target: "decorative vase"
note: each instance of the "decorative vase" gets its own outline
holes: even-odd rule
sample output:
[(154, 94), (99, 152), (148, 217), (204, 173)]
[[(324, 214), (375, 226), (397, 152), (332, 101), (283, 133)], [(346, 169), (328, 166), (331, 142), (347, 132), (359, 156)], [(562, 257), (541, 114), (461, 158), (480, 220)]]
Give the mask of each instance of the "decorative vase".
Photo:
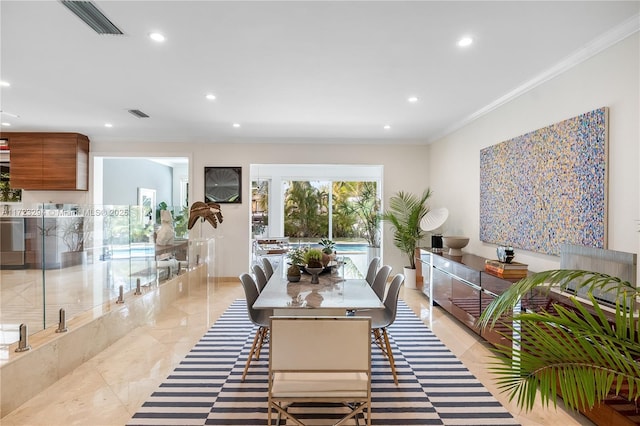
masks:
[(305, 267), (306, 271), (312, 276), (311, 281), (312, 284), (318, 284), (319, 280), (318, 275), (325, 269), (322, 267)]

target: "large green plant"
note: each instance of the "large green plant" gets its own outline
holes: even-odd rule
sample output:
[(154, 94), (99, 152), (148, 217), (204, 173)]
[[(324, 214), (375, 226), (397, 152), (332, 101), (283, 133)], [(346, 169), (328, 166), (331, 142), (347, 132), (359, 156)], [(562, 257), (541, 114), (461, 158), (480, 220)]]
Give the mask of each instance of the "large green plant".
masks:
[[(630, 400), (640, 399), (640, 343), (638, 311), (635, 302), (640, 295), (640, 289), (623, 280), (600, 273), (572, 270), (552, 270), (535, 274), (516, 283), (491, 303), (480, 318), (480, 327), (494, 327), (498, 321), (509, 328), (511, 332), (503, 334), (510, 341), (515, 341), (516, 345), (500, 346), (495, 356), (495, 361), (490, 368), (497, 376), (498, 387), (509, 394), (510, 400), (516, 399), (519, 406), (528, 410), (532, 408), (538, 394), (546, 407), (552, 400), (555, 407), (559, 390), (566, 405), (573, 409), (591, 408), (612, 393), (622, 394)], [(586, 289), (590, 303), (571, 296), (567, 305), (553, 304), (549, 308), (513, 310), (522, 301), (525, 309), (532, 294), (543, 296), (553, 289), (565, 291), (570, 283), (578, 290)], [(617, 296), (613, 325), (593, 295), (594, 290), (606, 291)]]
[(415, 269), (415, 250), (424, 233), (420, 227), (420, 223), (423, 217), (429, 212), (429, 208), (426, 203), (433, 193), (428, 188), (419, 196), (402, 191), (391, 197), (389, 201), (389, 208), (382, 214), (382, 220), (389, 222), (392, 228), (394, 245), (406, 255), (409, 261), (409, 268)]

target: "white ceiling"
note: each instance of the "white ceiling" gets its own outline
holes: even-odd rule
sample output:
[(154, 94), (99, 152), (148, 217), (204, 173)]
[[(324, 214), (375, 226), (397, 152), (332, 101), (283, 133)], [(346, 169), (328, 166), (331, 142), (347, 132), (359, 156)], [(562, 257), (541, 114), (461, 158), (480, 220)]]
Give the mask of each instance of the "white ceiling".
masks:
[[(256, 1), (94, 1), (103, 13), (124, 32), (123, 36), (99, 35), (57, 1), (0, 1), (0, 6), (1, 80), (12, 84), (0, 90), (1, 122), (12, 124), (3, 131), (67, 131), (85, 133), (92, 141), (209, 142), (311, 142), (318, 139), (335, 139), (347, 143), (428, 143), (510, 98), (638, 29), (640, 1), (500, 1), (496, 2), (418, 1)], [(467, 49), (457, 48), (456, 41), (465, 34), (474, 37), (475, 43)], [(167, 38), (161, 45), (148, 39), (148, 33), (160, 30)], [(140, 109), (151, 116), (142, 120), (126, 112), (130, 109)], [(218, 96), (214, 102), (204, 98), (208, 92)], [(409, 96), (420, 97), (415, 105), (406, 101)]]

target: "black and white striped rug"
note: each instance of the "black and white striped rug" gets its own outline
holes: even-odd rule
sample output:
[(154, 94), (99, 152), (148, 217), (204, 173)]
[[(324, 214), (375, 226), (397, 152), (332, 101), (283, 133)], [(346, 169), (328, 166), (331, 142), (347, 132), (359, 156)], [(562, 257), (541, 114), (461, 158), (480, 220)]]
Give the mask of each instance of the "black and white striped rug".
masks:
[[(395, 322), (389, 329), (399, 380), (398, 387), (394, 383), (388, 362), (376, 346), (372, 346), (372, 425), (517, 425), (512, 416), (416, 316), (404, 302), (399, 301), (398, 314)], [(208, 331), (167, 379), (150, 397), (130, 420), (127, 425), (266, 425), (267, 399), (268, 345), (264, 347), (259, 361), (253, 361), (245, 382), (240, 380), (256, 329), (248, 319), (245, 300), (236, 300)], [(311, 425), (325, 425), (334, 423), (340, 416), (340, 408), (322, 407), (298, 407), (299, 418)]]

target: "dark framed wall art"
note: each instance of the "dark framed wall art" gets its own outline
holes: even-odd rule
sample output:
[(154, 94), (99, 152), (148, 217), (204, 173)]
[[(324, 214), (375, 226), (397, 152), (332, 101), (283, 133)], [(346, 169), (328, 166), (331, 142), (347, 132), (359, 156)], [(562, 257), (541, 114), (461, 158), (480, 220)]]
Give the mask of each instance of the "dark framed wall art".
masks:
[(241, 203), (241, 197), (242, 167), (205, 167), (204, 175), (205, 187), (205, 202), (228, 203)]

